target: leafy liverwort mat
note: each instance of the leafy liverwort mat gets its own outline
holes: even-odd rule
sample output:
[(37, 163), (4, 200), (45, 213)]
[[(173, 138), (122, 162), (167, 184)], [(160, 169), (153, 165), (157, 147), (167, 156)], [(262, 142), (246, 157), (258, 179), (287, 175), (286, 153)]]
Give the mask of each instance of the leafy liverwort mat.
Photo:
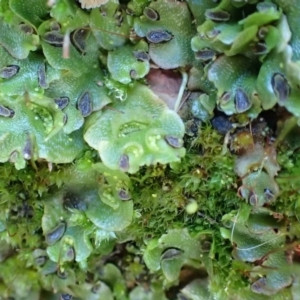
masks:
[(203, 300), (300, 299), (300, 33), (299, 29), (300, 5), (297, 0), (186, 0), (128, 1), (108, 0), (1, 0), (0, 8), (0, 299), (7, 300)]

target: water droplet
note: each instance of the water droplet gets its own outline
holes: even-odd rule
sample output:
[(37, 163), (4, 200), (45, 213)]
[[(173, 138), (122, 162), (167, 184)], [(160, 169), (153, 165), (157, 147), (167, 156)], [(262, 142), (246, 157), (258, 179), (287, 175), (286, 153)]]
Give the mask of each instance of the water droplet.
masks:
[(169, 32), (162, 30), (157, 30), (153, 31), (149, 32), (146, 37), (149, 42), (154, 43), (159, 43), (169, 41), (173, 38), (172, 34), (169, 33)]
[(276, 73), (272, 76), (271, 83), (273, 90), (279, 102), (284, 103), (288, 99), (290, 92), (290, 87), (286, 79), (282, 74)]
[(145, 7), (144, 11), (143, 12), (144, 15), (149, 19), (153, 21), (159, 20), (160, 17), (157, 11), (149, 7)]
[(0, 68), (0, 77), (4, 79), (8, 79), (13, 77), (14, 76), (19, 72), (20, 68), (19, 66), (15, 65), (9, 65), (5, 67), (4, 66), (1, 70)]
[(56, 226), (56, 227), (46, 234), (45, 238), (46, 242), (48, 245), (52, 245), (54, 244), (61, 239), (64, 234), (64, 233), (66, 229), (66, 224), (64, 223), (60, 223), (60, 224)]
[(236, 89), (235, 100), (235, 107), (237, 112), (240, 113), (247, 111), (252, 105), (252, 104), (249, 98), (246, 93), (245, 93), (243, 89), (239, 88)]
[(121, 171), (126, 172), (128, 171), (130, 166), (129, 165), (129, 158), (127, 154), (123, 154), (120, 159), (119, 162), (119, 167)]
[(90, 30), (88, 29), (82, 29), (82, 28), (74, 31), (71, 35), (71, 41), (73, 45), (79, 53), (84, 54), (86, 53), (86, 41), (90, 33)]
[(228, 12), (221, 10), (214, 11), (208, 10), (206, 10), (205, 15), (207, 18), (213, 21), (218, 22), (224, 22), (229, 20), (230, 18), (230, 14)]
[(170, 249), (166, 249), (161, 256), (161, 260), (170, 260), (179, 256), (184, 252), (183, 250), (176, 248), (168, 248)]
[(64, 96), (54, 99), (54, 101), (62, 111), (69, 103), (69, 98), (65, 96)]
[(46, 78), (46, 68), (45, 64), (41, 64), (38, 69), (38, 80), (40, 87), (44, 89), (48, 88), (48, 86)]
[(181, 148), (183, 146), (183, 142), (182, 139), (180, 139), (174, 136), (167, 136), (166, 135), (165, 140), (171, 147), (176, 148)]
[(0, 105), (0, 116), (4, 117), (9, 118), (13, 117), (15, 113), (13, 110), (2, 105)]
[(58, 47), (62, 47), (63, 46), (64, 36), (58, 32), (56, 31), (52, 31), (45, 33), (43, 37), (42, 37), (44, 41), (51, 45)]
[(187, 204), (186, 203), (185, 210), (187, 214), (194, 214), (198, 211), (199, 207), (198, 202), (191, 198)]
[(88, 116), (92, 113), (92, 101), (90, 93), (87, 91), (80, 96), (80, 97), (78, 101), (77, 106), (83, 117), (87, 117)]

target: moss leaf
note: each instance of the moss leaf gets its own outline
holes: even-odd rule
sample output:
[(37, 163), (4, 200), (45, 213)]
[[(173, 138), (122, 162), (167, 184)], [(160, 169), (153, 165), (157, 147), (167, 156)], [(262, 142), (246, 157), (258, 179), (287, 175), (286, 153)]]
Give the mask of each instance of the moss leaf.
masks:
[(140, 61), (137, 57), (139, 52), (147, 56), (148, 49), (148, 45), (144, 41), (140, 41), (139, 43), (133, 46), (128, 45), (116, 49), (116, 50), (109, 52), (108, 57), (108, 69), (113, 79), (118, 81), (124, 84), (128, 84), (134, 79), (138, 79), (142, 78), (149, 72), (150, 68), (150, 64), (148, 60)]
[(134, 28), (139, 37), (148, 37), (151, 32), (166, 32), (172, 35), (171, 40), (158, 43), (150, 43), (149, 48), (149, 53), (152, 60), (160, 67), (164, 69), (171, 69), (192, 64), (194, 60), (194, 56), (190, 48), (190, 41), (195, 32), (195, 31), (192, 25), (192, 19), (186, 3), (182, 2), (162, 1), (150, 2), (152, 3), (148, 6), (157, 11), (161, 19), (153, 21), (144, 16), (135, 19)]
[(40, 25), (47, 16), (49, 12), (50, 8), (46, 3), (46, 1), (42, 0), (37, 0), (39, 1), (34, 0), (22, 1), (14, 0), (10, 0), (9, 3), (10, 7), (12, 10), (14, 12), (26, 21), (28, 22), (36, 28)]
[[(129, 37), (130, 31), (130, 27), (128, 23), (126, 15), (124, 11), (118, 10), (118, 4), (111, 1), (103, 6), (103, 13), (99, 10), (95, 9), (91, 11), (90, 26), (94, 36), (99, 46), (107, 50), (112, 50), (125, 44)], [(123, 20), (120, 24), (118, 20)]]
[(29, 55), (30, 51), (35, 51), (39, 43), (39, 37), (34, 34), (26, 34), (19, 26), (15, 25), (9, 25), (5, 23), (3, 19), (0, 19), (0, 29), (1, 33), (0, 40), (0, 45), (6, 49), (12, 56), (18, 59), (25, 59)]
[[(0, 157), (0, 161), (4, 162), (8, 160), (14, 161), (18, 161), (18, 158), (38, 160), (43, 159), (49, 162), (58, 163), (65, 163), (73, 161), (83, 148), (83, 142), (80, 132), (76, 132), (68, 136), (61, 131), (57, 132), (62, 124), (60, 118), (60, 112), (56, 109), (54, 105), (48, 106), (50, 102), (48, 98), (39, 95), (37, 96), (32, 96), (28, 99), (21, 97), (14, 99), (1, 99), (1, 105), (8, 108), (14, 112), (13, 117), (0, 117), (0, 125), (1, 129), (0, 133), (2, 142), (1, 145), (2, 150)], [(50, 132), (56, 133), (53, 137), (49, 139)], [(43, 104), (37, 106), (36, 101)]]
[(133, 214), (133, 205), (132, 201), (128, 201), (120, 203), (119, 207), (115, 210), (109, 206), (103, 203), (99, 198), (96, 190), (93, 197), (91, 197), (88, 203), (88, 208), (86, 212), (87, 217), (98, 227), (105, 230), (110, 231), (120, 231), (124, 229), (129, 226), (132, 220)]
[[(178, 161), (185, 153), (181, 143), (184, 132), (183, 124), (181, 120), (175, 112), (168, 109), (166, 105), (145, 86), (140, 84), (136, 84), (128, 89), (128, 99), (124, 102), (120, 102), (115, 104), (112, 109), (108, 109), (98, 116), (97, 120), (95, 121), (96, 116), (93, 117), (93, 121), (86, 125), (84, 137), (88, 144), (99, 151), (100, 156), (104, 164), (108, 167), (114, 170), (120, 169), (132, 173), (136, 172), (140, 166), (161, 163), (165, 164), (174, 161)], [(170, 137), (169, 141), (166, 139)]]

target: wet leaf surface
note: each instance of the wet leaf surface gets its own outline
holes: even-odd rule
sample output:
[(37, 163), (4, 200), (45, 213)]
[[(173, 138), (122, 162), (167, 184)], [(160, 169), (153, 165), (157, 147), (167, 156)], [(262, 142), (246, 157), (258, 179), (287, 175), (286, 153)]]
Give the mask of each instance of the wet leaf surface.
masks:
[(195, 33), (195, 32), (191, 25), (192, 19), (186, 4), (183, 2), (177, 2), (168, 1), (164, 2), (153, 2), (148, 6), (158, 12), (160, 19), (152, 21), (145, 17), (136, 18), (134, 24), (134, 28), (138, 36), (142, 37), (146, 36), (150, 43), (149, 48), (149, 53), (152, 60), (160, 67), (164, 69), (172, 69), (181, 66), (190, 65), (193, 61), (193, 55), (190, 49), (190, 39)]
[[(106, 166), (115, 170), (119, 169), (133, 173), (137, 171), (139, 166), (165, 162), (178, 161), (178, 157), (182, 156), (184, 152), (184, 148), (177, 149), (171, 148), (164, 139), (164, 136), (171, 135), (180, 139), (183, 134), (183, 125), (180, 119), (176, 113), (168, 109), (166, 105), (146, 87), (142, 85), (137, 84), (128, 90), (128, 97), (125, 103), (121, 102), (114, 105), (112, 109), (104, 111), (93, 124), (85, 127), (85, 140), (94, 148), (98, 150), (103, 162)], [(117, 121), (113, 124), (110, 123), (111, 117)]]

